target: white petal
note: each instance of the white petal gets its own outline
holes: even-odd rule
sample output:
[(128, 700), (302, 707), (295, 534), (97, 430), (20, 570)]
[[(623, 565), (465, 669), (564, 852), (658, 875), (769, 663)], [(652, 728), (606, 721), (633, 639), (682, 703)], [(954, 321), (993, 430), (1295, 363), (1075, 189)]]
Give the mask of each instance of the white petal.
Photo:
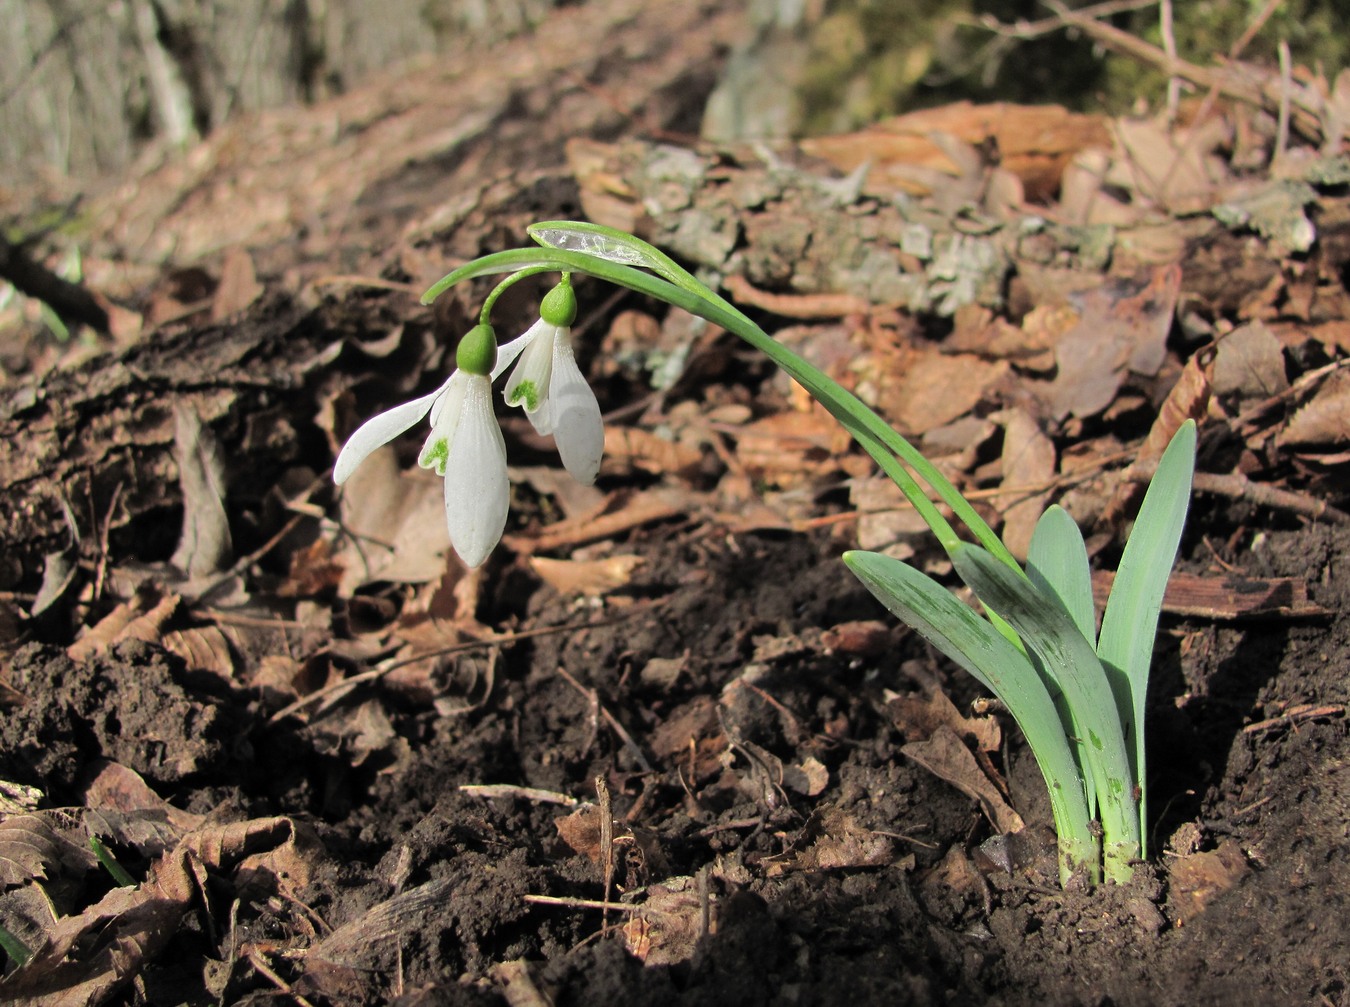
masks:
[(552, 431), (540, 427), (539, 417), (544, 413), (549, 394), (554, 354), (554, 345), (558, 338), (559, 329), (550, 325), (538, 335), (524, 350), (504, 388), (503, 394), (508, 405), (522, 405), (538, 431), (545, 434)]
[(593, 483), (597, 477), (604, 449), (604, 432), (600, 409), (595, 395), (577, 366), (569, 340), (561, 337), (555, 341), (552, 379), (547, 406), (553, 425), (553, 432), (564, 467), (580, 482), (586, 485)]
[(443, 394), (433, 405), (431, 411), (431, 430), (419, 454), (418, 463), (421, 467), (433, 469), (440, 475), (445, 475), (449, 452), (462, 412), (462, 405), (471, 376), (457, 370), (444, 387)]
[(467, 382), (460, 415), (446, 468), (445, 497), (446, 518), (452, 543), (459, 556), (470, 568), (481, 565), (499, 541), (505, 526), (509, 503), (509, 487), (504, 439), (492, 408), (490, 381), (484, 376), (471, 376)]
[(440, 387), (427, 395), (395, 407), (377, 415), (364, 423), (350, 437), (339, 454), (334, 469), (334, 481), (339, 485), (345, 482), (356, 469), (374, 450), (393, 439), (419, 422), (432, 408), (435, 401), (449, 386), (453, 376)]
[(552, 328), (540, 318), (528, 328), (525, 333), (504, 345), (499, 346), (496, 363), (491, 374), (491, 379), (495, 382), (525, 348), (537, 339), (546, 328)]

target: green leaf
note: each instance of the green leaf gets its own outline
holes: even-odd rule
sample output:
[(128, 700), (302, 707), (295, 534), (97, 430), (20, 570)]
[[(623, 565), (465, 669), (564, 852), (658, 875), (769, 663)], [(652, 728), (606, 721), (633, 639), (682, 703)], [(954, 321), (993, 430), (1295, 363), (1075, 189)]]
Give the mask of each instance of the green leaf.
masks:
[(978, 546), (962, 545), (951, 556), (957, 571), (985, 605), (1006, 619), (1063, 690), (1077, 728), (1081, 733), (1077, 739), (1095, 789), (1104, 833), (1104, 872), (1109, 879), (1126, 881), (1132, 872), (1130, 861), (1140, 856), (1140, 826), (1131, 765), (1111, 686), (1094, 650), (1061, 603)]
[[(1185, 421), (1174, 436), (1159, 463), (1125, 547), (1104, 615), (1097, 650), (1100, 660), (1112, 672), (1119, 715), (1124, 724), (1135, 777), (1142, 794), (1147, 785), (1144, 725), (1147, 688), (1159, 615), (1168, 578), (1174, 565), (1190, 501), (1196, 446), (1195, 421)], [(1141, 835), (1146, 834), (1146, 803), (1140, 799)]]
[(1020, 727), (1044, 777), (1050, 795), (1059, 842), (1062, 881), (1078, 866), (1085, 866), (1096, 881), (1098, 860), (1096, 840), (1091, 831), (1084, 780), (1048, 691), (1027, 657), (995, 630), (990, 623), (925, 574), (896, 559), (872, 552), (850, 551), (842, 557), (851, 570), (889, 610), (975, 678), (1001, 700)]
[[(1045, 511), (1037, 523), (1028, 551), (1027, 575), (1037, 587), (1056, 598), (1063, 604), (1081, 633), (1095, 646), (1096, 626), (1089, 562), (1081, 531), (1067, 512), (1055, 504)], [(1073, 711), (1062, 690), (1050, 671), (1042, 666), (1038, 668), (1051, 679), (1051, 693), (1066, 729), (1075, 737), (1083, 736), (1083, 727), (1075, 722)], [(1094, 790), (1089, 793), (1089, 813), (1096, 815), (1096, 795)], [(1090, 775), (1079, 748), (1080, 767), (1085, 776)]]
[(528, 234), (539, 244), (549, 248), (577, 251), (611, 262), (650, 270), (674, 284), (711, 301), (722, 300), (710, 289), (658, 248), (634, 236), (603, 225), (578, 221), (557, 220), (535, 223), (526, 228)]
[(1037, 522), (1028, 551), (1027, 575), (1038, 587), (1057, 598), (1065, 608), (1084, 637), (1095, 645), (1096, 629), (1090, 566), (1081, 531), (1070, 515), (1060, 505), (1051, 505)]

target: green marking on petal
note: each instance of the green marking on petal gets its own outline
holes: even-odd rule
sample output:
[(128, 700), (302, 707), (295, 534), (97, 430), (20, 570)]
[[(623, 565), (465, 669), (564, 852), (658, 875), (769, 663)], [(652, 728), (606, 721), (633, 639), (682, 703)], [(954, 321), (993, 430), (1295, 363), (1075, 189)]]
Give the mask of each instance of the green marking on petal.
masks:
[(523, 400), (527, 409), (532, 412), (538, 409), (540, 396), (538, 388), (534, 381), (526, 379), (520, 381), (512, 391), (507, 400), (509, 406), (519, 406)]
[(448, 439), (443, 437), (426, 444), (419, 458), (419, 465), (424, 468), (434, 469), (439, 476), (445, 476), (448, 461), (449, 447)]

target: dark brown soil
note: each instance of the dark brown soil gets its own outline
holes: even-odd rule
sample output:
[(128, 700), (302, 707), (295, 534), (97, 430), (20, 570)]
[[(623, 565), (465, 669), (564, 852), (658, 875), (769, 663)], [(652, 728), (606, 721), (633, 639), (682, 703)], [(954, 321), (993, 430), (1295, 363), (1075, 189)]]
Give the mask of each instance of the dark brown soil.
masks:
[[(1064, 893), (1047, 876), (975, 869), (968, 857), (990, 832), (973, 803), (902, 756), (883, 693), (940, 684), (959, 697), (973, 692), (900, 629), (852, 654), (823, 647), (820, 630), (882, 613), (836, 559), (836, 545), (802, 536), (714, 537), (656, 530), (636, 545), (648, 562), (622, 602), (582, 609), (499, 563), (480, 620), (558, 629), (503, 650), (492, 695), (473, 711), (448, 717), (373, 687), (410, 754), (396, 766), (352, 765), (316, 722), (271, 724), (257, 697), (192, 680), (177, 659), (150, 645), (125, 644), (111, 657), (78, 665), (51, 647), (30, 646), (15, 658), (11, 681), (28, 699), (4, 719), (0, 776), (44, 787), (53, 802), (76, 802), (73, 789), (95, 760), (119, 760), (180, 808), (231, 818), (286, 814), (312, 822), (329, 856), (304, 901), (330, 928), (341, 928), (391, 897), (430, 885), (428, 903), (321, 964), (295, 962), (297, 989), (323, 1002), (478, 1003), (503, 1002), (489, 980), (494, 964), (524, 957), (555, 1003), (1343, 1003), (1347, 994), (1350, 791), (1346, 722), (1337, 717), (1244, 730), (1295, 705), (1346, 702), (1346, 535), (1313, 528), (1271, 533), (1235, 560), (1250, 574), (1307, 576), (1331, 621), (1227, 626), (1173, 623), (1159, 661), (1153, 707), (1156, 837), (1192, 821), (1205, 848), (1233, 842), (1248, 872), (1198, 914), (1169, 881), (1169, 854), (1154, 857), (1129, 888)], [(667, 935), (678, 964), (644, 966), (602, 927), (600, 911), (525, 902), (526, 894), (597, 899), (604, 895), (598, 869), (559, 838), (557, 805), (465, 795), (462, 784), (512, 784), (594, 799), (597, 775), (608, 782), (615, 818), (643, 837), (644, 862), (621, 864), (617, 884), (704, 878), (716, 932)], [(209, 929), (184, 931), (146, 973), (135, 1002), (203, 1002), (202, 962), (223, 956)], [(846, 825), (888, 844), (871, 866), (822, 868), (799, 852)], [(295, 907), (275, 902), (237, 906), (239, 925), (282, 941), (296, 932)], [(788, 766), (816, 758), (830, 773), (823, 791), (809, 798), (768, 775), (773, 758)], [(1034, 816), (1037, 776), (1018, 740), (1009, 747), (1016, 804)], [(647, 771), (563, 673), (594, 693), (652, 765)], [(710, 746), (732, 739), (719, 758), (691, 763), (687, 747), (669, 753), (671, 732)], [(683, 659), (673, 686), (644, 685), (642, 671), (653, 659)], [(264, 985), (248, 968), (236, 968), (228, 1002)], [(1193, 545), (1223, 517), (1202, 513), (1187, 539)]]
[[(642, 560), (625, 584), (597, 598), (555, 592), (516, 547), (558, 520), (547, 494), (517, 479), (512, 523), (474, 595), (453, 560), (435, 604), (459, 650), (398, 674), (367, 674), (429, 620), (427, 591), (384, 582), (341, 597), (321, 549), (344, 538), (327, 475), (340, 430), (433, 384), (469, 307), (450, 298), (420, 312), (414, 296), (446, 264), (519, 242), (526, 221), (578, 214), (581, 188), (562, 158), (564, 138), (641, 132), (604, 84), (648, 73), (649, 129), (692, 130), (726, 43), (694, 29), (735, 4), (671, 4), (672, 27), (637, 3), (610, 33), (623, 59), (570, 53), (597, 33), (586, 20), (545, 51), (559, 66), (503, 90), (497, 60), (462, 60), (481, 88), (488, 130), (445, 152), (447, 81), (433, 74), (393, 80), (344, 113), (315, 112), (318, 151), (282, 146), (263, 175), (221, 164), (197, 194), (224, 219), (241, 215), (288, 179), (308, 197), (314, 156), (343, 182), (365, 162), (329, 139), (332, 125), (416, 119), (377, 182), (333, 186), (330, 202), (250, 236), (268, 295), (208, 325), (194, 294), (137, 345), (10, 393), (0, 411), (17, 448), (4, 455), (12, 527), (0, 529), (0, 783), (38, 788), (43, 809), (85, 806), (91, 778), (114, 763), (143, 777), (153, 798), (218, 826), (287, 816), (308, 839), (282, 868), (249, 886), (200, 848), (179, 921), (126, 977), (87, 997), (62, 987), (28, 1003), (192, 1004), (833, 1005), (1287, 1004), (1350, 1007), (1350, 620), (1350, 530), (1197, 495), (1183, 547), (1183, 569), (1299, 579), (1327, 615), (1227, 621), (1164, 617), (1150, 699), (1150, 855), (1128, 887), (1061, 891), (1051, 849), (1035, 838), (1001, 848), (978, 804), (901, 753), (913, 733), (894, 697), (946, 693), (964, 713), (978, 688), (888, 617), (839, 561), (853, 531), (840, 517), (840, 474), (812, 500), (814, 532), (733, 532), (729, 514), (677, 513), (606, 536)], [(182, 528), (171, 405), (187, 404), (227, 449), (229, 521), (237, 554), (258, 553), (197, 602), (166, 563)], [(765, 366), (710, 336), (671, 398), (781, 412), (785, 395)], [(617, 344), (615, 316), (635, 302), (593, 299), (579, 344), (606, 409), (632, 415), (655, 392), (595, 349)], [(137, 591), (186, 597), (181, 610), (93, 658), (67, 656), (75, 636)], [(1036, 837), (1045, 837), (1049, 806), (1022, 738), (1005, 722), (1005, 743), (989, 764)], [(107, 896), (113, 883), (95, 863), (71, 861), (43, 881), (68, 919)], [(72, 588), (38, 618), (22, 616), (70, 534), (62, 516), (84, 528)], [(67, 964), (134, 949), (110, 916), (71, 942)], [(189, 645), (230, 651), (235, 676), (190, 667), (162, 638), (207, 629)], [(1138, 387), (1130, 407), (1093, 430), (1137, 444), (1156, 410)], [(1268, 470), (1344, 505), (1327, 468), (1272, 460)], [(112, 850), (136, 880), (165, 848), (142, 829)], [(511, 463), (557, 465), (554, 454), (508, 421)], [(639, 492), (669, 473), (635, 470), (601, 475), (606, 492)], [(612, 860), (604, 858), (600, 814), (559, 802), (599, 802), (611, 800)], [(1328, 259), (1318, 296), (1344, 295), (1345, 255)], [(287, 702), (361, 674), (359, 685), (284, 713)], [(0, 834), (0, 899), (38, 878), (12, 874)], [(1224, 271), (1205, 280), (1233, 299), (1260, 300)], [(671, 482), (709, 492), (712, 478), (695, 464)], [(142, 192), (191, 209), (194, 202), (153, 181)], [(283, 686), (261, 674), (270, 661), (293, 667)], [(281, 505), (308, 484), (318, 488), (294, 514)], [(652, 331), (666, 317), (640, 304)]]

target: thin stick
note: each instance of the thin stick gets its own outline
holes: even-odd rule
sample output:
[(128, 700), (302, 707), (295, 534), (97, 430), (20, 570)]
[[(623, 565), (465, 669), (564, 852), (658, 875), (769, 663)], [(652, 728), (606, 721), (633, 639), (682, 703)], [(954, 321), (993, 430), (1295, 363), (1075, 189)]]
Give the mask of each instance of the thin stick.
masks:
[(536, 904), (550, 905), (574, 908), (584, 908), (617, 911), (631, 913), (640, 913), (648, 910), (643, 906), (624, 903), (615, 903), (607, 901), (537, 895), (528, 894), (523, 897), (524, 901)]
[(551, 803), (573, 808), (579, 804), (577, 799), (565, 794), (534, 788), (500, 784), (465, 784), (456, 788), (462, 793), (487, 799), (508, 798), (521, 799), (538, 803)]

